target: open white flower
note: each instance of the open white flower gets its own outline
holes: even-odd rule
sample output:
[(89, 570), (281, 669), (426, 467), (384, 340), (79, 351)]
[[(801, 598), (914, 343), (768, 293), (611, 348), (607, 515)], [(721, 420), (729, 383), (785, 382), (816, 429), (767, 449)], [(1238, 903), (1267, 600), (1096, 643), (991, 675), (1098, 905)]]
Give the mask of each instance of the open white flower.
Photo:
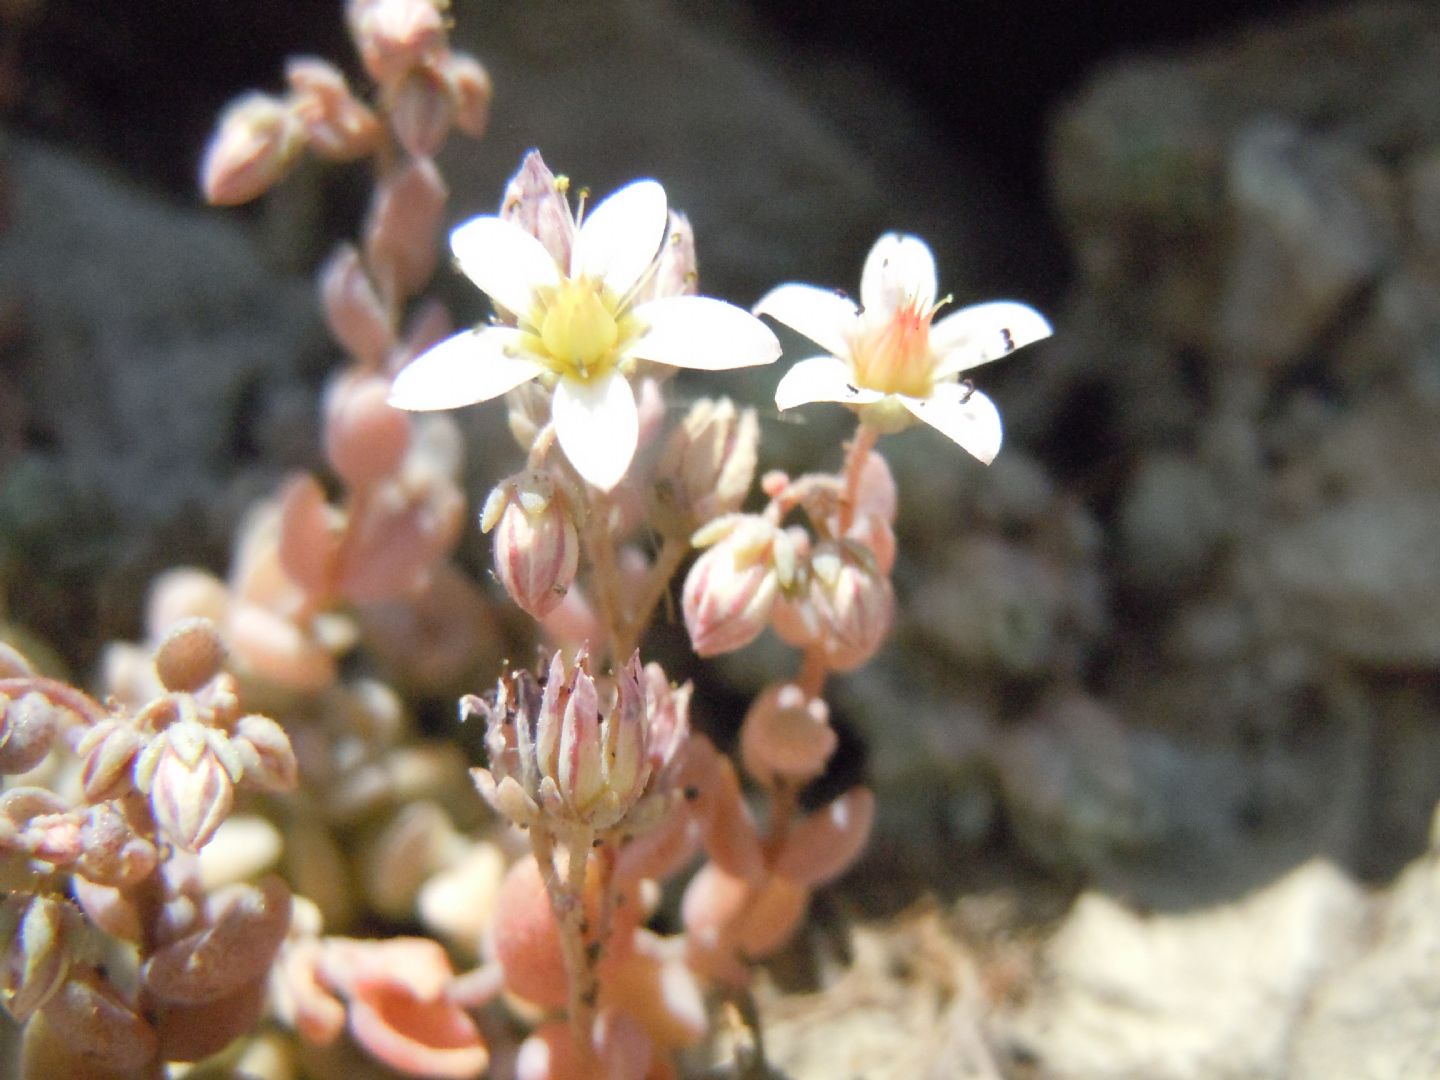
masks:
[(936, 300), (937, 280), (934, 259), (927, 245), (917, 237), (889, 232), (879, 239), (867, 257), (861, 280), (861, 307), (842, 295), (815, 286), (793, 283), (777, 286), (755, 306), (754, 313), (771, 316), (828, 350), (828, 354), (801, 360), (791, 367), (777, 387), (775, 401), (781, 411), (812, 401), (840, 402), (857, 410), (863, 422), (883, 432), (898, 431), (918, 420), (928, 423), (987, 465), (998, 453), (1002, 436), (1001, 419), (992, 401), (960, 378), (960, 373), (1051, 335), (1051, 327), (1041, 314), (1021, 303), (1001, 301), (965, 307), (931, 323), (946, 299)]
[(449, 242), (460, 268), (516, 325), (488, 325), (454, 335), (418, 357), (395, 377), (389, 400), (394, 407), (410, 410), (450, 409), (494, 398), (536, 377), (553, 388), (552, 417), (558, 442), (576, 471), (594, 486), (609, 491), (623, 478), (638, 444), (638, 411), (628, 378), (638, 360), (708, 371), (767, 364), (778, 358), (781, 349), (772, 331), (748, 312), (713, 298), (686, 295), (635, 301), (653, 272), (669, 219), (665, 190), (654, 180), (640, 180), (620, 189), (585, 216), (574, 237), (567, 266), (559, 263), (542, 242), (520, 225), (497, 216), (478, 216), (455, 229)]

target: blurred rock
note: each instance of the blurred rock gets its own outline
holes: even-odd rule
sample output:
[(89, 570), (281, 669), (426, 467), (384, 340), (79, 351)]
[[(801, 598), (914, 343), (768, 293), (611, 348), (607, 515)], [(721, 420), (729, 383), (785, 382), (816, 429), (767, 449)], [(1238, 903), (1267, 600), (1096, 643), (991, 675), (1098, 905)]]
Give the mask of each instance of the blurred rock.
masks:
[(1368, 913), (1364, 894), (1332, 866), (1315, 861), (1301, 867), (1264, 890), (1225, 907), (1176, 916), (1145, 917), (1104, 896), (1090, 892), (1081, 897), (1043, 952), (1036, 997), (1001, 1024), (1002, 1042), (1056, 1080), (1258, 1080), (1285, 1076), (1292, 1029), (1319, 980), (1353, 956)]
[(1440, 661), (1440, 506), (1439, 492), (1394, 499), (1360, 498), (1332, 508), (1314, 518), (1276, 529), (1267, 539), (1264, 556), (1293, 632), (1306, 636), (1331, 653), (1363, 664), (1402, 669), (1433, 669)]
[[(24, 403), (28, 449), (9, 469), (0, 490), (0, 540), (8, 556), (29, 567), (13, 598), (16, 613), (66, 641), (67, 648), (132, 627), (150, 574), (177, 560), (193, 561), (229, 532), (254, 485), (245, 469), (288, 465), (315, 421), (290, 409), (307, 351), (319, 339), (308, 284), (272, 274), (255, 244), (238, 225), (201, 212), (173, 208), (59, 150), (12, 138), (1, 144), (10, 202), (0, 250), (0, 304), (20, 323), (20, 343), (6, 362), (15, 392)], [(93, 605), (83, 615), (64, 602), (47, 611), (47, 586)]]

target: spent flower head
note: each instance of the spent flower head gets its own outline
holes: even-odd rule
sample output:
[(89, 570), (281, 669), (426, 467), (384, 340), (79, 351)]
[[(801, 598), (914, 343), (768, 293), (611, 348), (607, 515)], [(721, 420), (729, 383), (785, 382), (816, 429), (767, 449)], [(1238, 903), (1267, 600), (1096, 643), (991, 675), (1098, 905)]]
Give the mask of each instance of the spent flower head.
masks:
[(685, 294), (640, 299), (659, 268), (670, 217), (664, 188), (653, 180), (634, 181), (586, 213), (570, 237), (563, 182), (557, 181), (548, 189), (529, 175), (511, 214), (474, 217), (451, 233), (450, 247), (463, 272), (492, 298), (503, 321), (454, 335), (420, 356), (395, 378), (390, 403), (409, 410), (449, 409), (495, 398), (536, 378), (553, 391), (551, 414), (556, 437), (569, 462), (586, 481), (606, 491), (616, 487), (628, 468), (639, 441), (639, 410), (629, 380), (640, 360), (707, 371), (767, 364), (779, 357), (779, 343), (765, 326), (744, 310), (712, 298)]
[(799, 361), (785, 374), (776, 390), (776, 405), (783, 410), (812, 401), (838, 402), (854, 408), (865, 423), (882, 432), (898, 431), (918, 420), (928, 423), (987, 465), (999, 450), (1002, 434), (1000, 418), (992, 401), (960, 378), (961, 373), (1050, 335), (1051, 329), (1044, 317), (1024, 304), (1002, 301), (965, 307), (935, 321), (936, 315), (949, 298), (938, 298), (935, 262), (928, 246), (917, 237), (890, 232), (879, 239), (867, 257), (861, 280), (861, 307), (842, 295), (811, 285), (792, 283), (777, 286), (755, 306), (755, 312), (773, 317), (820, 345), (828, 354)]

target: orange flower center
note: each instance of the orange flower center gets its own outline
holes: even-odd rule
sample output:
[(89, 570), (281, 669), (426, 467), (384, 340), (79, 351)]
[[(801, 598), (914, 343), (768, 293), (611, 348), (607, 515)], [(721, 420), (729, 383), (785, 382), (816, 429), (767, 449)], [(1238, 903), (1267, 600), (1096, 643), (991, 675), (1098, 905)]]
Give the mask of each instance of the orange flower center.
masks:
[(933, 384), (934, 358), (929, 345), (929, 328), (935, 308), (911, 303), (898, 308), (887, 321), (877, 325), (863, 324), (852, 344), (851, 355), (857, 385), (886, 394), (899, 394), (920, 398), (929, 397)]

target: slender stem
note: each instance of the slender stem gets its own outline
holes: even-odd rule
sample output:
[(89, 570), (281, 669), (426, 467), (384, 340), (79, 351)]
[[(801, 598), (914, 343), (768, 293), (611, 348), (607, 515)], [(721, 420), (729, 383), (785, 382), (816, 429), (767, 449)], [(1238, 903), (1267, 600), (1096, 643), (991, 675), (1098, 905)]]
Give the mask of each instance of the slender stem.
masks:
[(673, 577), (689, 550), (688, 539), (666, 536), (639, 594), (638, 600), (623, 619), (615, 638), (614, 662), (623, 664), (639, 644), (639, 640), (648, 626), (656, 607), (665, 595)]
[(878, 433), (870, 426), (859, 422), (855, 435), (848, 445), (844, 470), (844, 489), (839, 512), (841, 537), (847, 532), (853, 522), (861, 475), (870, 453), (878, 440)]
[(621, 662), (615, 646), (621, 637), (624, 617), (620, 597), (620, 577), (614, 540), (609, 523), (609, 499), (604, 493), (591, 489), (585, 522), (584, 537), (592, 570), (592, 585), (598, 613), (606, 635), (602, 650), (599, 643), (591, 643), (593, 653), (606, 653), (613, 664)]
[(563, 879), (555, 863), (557, 850), (554, 835), (542, 827), (537, 826), (530, 829), (532, 846), (557, 926), (567, 977), (567, 1005), (572, 1034), (578, 1052), (584, 1061), (591, 1057), (591, 1041), (598, 988), (594, 963), (587, 949), (584, 904), (585, 874), (591, 839), (589, 830), (580, 829), (566, 838), (567, 863)]
[(548, 421), (538, 432), (527, 457), (527, 467), (531, 469), (538, 469), (543, 465), (544, 461), (555, 441), (555, 432), (553, 421)]
[(809, 648), (804, 652), (801, 669), (795, 680), (808, 697), (812, 698), (821, 696), (829, 671), (822, 650), (818, 648)]

